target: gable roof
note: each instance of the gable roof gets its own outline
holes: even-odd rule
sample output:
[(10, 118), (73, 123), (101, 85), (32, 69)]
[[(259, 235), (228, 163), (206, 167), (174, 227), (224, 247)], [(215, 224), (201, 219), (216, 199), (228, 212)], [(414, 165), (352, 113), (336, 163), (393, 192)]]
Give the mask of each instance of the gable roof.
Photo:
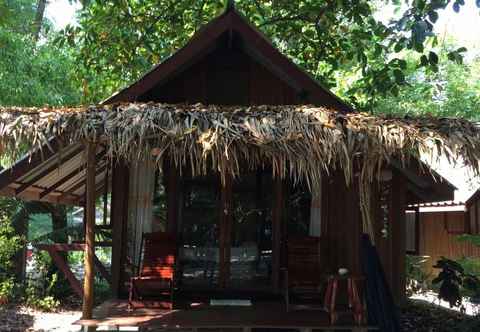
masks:
[(241, 15), (233, 7), (229, 7), (224, 13), (210, 22), (196, 33), (188, 43), (167, 59), (155, 66), (138, 80), (105, 100), (102, 104), (108, 104), (127, 101), (133, 102), (160, 83), (168, 81), (173, 76), (193, 64), (199, 57), (207, 52), (223, 34), (235, 32), (244, 40), (243, 47), (245, 52), (257, 61), (264, 65), (271, 71), (290, 85), (304, 92), (308, 95), (310, 103), (328, 107), (345, 112), (353, 112), (353, 108), (326, 88), (275, 48), (262, 32), (253, 26)]

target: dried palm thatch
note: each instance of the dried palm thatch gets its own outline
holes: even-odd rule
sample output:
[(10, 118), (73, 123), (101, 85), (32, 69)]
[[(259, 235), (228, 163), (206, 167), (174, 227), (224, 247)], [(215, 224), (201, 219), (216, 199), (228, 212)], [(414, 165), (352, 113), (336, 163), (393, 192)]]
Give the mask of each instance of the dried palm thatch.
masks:
[(188, 166), (194, 175), (205, 174), (210, 171), (219, 171), (223, 180), (228, 176), (239, 176), (242, 167), (254, 168), (271, 166), (275, 177), (289, 177), (296, 181), (304, 180), (311, 186), (317, 186), (323, 173), (337, 168), (342, 170), (348, 183), (353, 177), (354, 164), (360, 173), (362, 210), (364, 214), (364, 227), (368, 229), (369, 185), (384, 165), (392, 159), (404, 163), (413, 158), (419, 159), (421, 155), (444, 156), (451, 160), (461, 160), (478, 173), (480, 156), (480, 128), (467, 120), (428, 117), (416, 118), (404, 118), (382, 117), (361, 113), (345, 114), (315, 106), (265, 106), (237, 107), (190, 105), (174, 105), (147, 103), (133, 103), (108, 106), (66, 109), (0, 108), (0, 147), (3, 153), (13, 158), (18, 157), (18, 144), (42, 146), (53, 136), (61, 137), (66, 144), (82, 140), (104, 142), (108, 148), (108, 155), (112, 158), (122, 157), (131, 162), (152, 156), (152, 150), (159, 165), (164, 156), (168, 155), (180, 169)]

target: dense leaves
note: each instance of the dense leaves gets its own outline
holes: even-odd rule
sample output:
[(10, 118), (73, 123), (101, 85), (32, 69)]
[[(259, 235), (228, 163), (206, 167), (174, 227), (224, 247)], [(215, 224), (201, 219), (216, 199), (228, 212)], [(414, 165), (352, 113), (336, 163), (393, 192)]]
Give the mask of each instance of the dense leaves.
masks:
[(81, 100), (82, 93), (81, 86), (72, 54), (72, 50), (68, 48), (59, 48), (52, 45), (53, 32), (49, 33), (51, 25), (47, 20), (43, 20), (41, 39), (37, 44), (34, 40), (34, 30), (33, 25), (36, 7), (36, 1), (28, 0), (20, 0), (12, 1), (0, 0), (0, 105), (11, 105), (40, 106), (45, 104), (60, 105), (78, 104)]
[[(402, 50), (412, 50), (422, 55), (417, 64), (437, 69), (439, 59), (433, 47), (438, 43), (432, 27), (439, 17), (439, 11), (450, 5), (459, 10), (464, 1), (434, 0), (411, 1), (406, 8), (400, 1), (306, 0), (285, 1), (271, 0), (264, 1), (236, 0), (236, 8), (267, 35), (279, 49), (312, 74), (325, 85), (332, 87), (345, 98), (364, 106), (370, 106), (380, 97), (390, 94), (398, 94), (399, 86), (405, 85), (406, 68), (401, 56)], [(76, 58), (87, 68), (97, 73), (109, 72), (100, 84), (106, 96), (114, 90), (137, 78), (154, 64), (170, 55), (181, 46), (204, 24), (220, 14), (223, 9), (222, 0), (190, 0), (102, 1), (84, 1), (84, 6), (79, 15), (79, 26), (68, 26), (63, 32), (63, 38), (58, 39), (59, 44), (69, 43), (80, 48)], [(385, 5), (396, 6), (400, 15), (389, 23), (377, 19), (377, 11)], [(355, 80), (343, 87), (338, 87), (338, 77), (344, 73), (355, 76)], [(461, 62), (463, 49), (450, 51), (449, 59)]]
[(462, 299), (461, 292), (462, 288), (472, 293), (474, 297), (479, 296), (480, 286), (480, 282), (479, 277), (466, 273), (462, 265), (455, 261), (444, 257), (443, 257), (435, 263), (437, 264), (433, 267), (441, 270), (436, 278), (432, 279), (432, 283), (440, 285), (438, 297), (443, 300), (448, 302), (451, 307), (460, 307), (462, 304)]
[(377, 113), (392, 113), (400, 115), (409, 115), (430, 114), (440, 116), (448, 116), (463, 117), (476, 120), (480, 120), (480, 58), (474, 58), (467, 64), (452, 62), (447, 60), (451, 49), (459, 49), (452, 40), (444, 46), (444, 50), (438, 53), (438, 64), (436, 72), (423, 67), (417, 68), (415, 54), (407, 54), (406, 61), (407, 67), (405, 71), (406, 84), (399, 91), (398, 96), (390, 96), (378, 100), (373, 110)]

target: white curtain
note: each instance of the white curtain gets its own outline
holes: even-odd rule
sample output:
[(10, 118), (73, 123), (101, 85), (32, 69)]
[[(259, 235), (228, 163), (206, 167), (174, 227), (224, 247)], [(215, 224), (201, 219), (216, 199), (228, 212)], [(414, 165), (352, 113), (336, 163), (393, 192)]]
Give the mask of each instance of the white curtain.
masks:
[(311, 202), (310, 215), (309, 236), (321, 237), (321, 201), (322, 197), (321, 192), (321, 181), (319, 181), (318, 186), (313, 186), (311, 194), (312, 195)]
[(154, 163), (148, 160), (146, 161), (140, 161), (134, 164), (130, 167), (129, 190), (129, 200), (128, 205), (129, 209), (128, 216), (128, 255), (136, 266), (138, 266), (142, 235), (144, 233), (152, 232), (152, 219), (153, 197), (155, 172)]

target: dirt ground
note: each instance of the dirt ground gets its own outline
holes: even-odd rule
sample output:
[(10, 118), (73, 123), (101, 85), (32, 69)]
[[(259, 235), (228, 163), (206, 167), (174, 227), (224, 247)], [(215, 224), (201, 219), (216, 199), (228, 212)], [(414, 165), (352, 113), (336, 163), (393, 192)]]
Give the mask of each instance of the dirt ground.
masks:
[(0, 308), (0, 331), (22, 332), (26, 331), (45, 332), (76, 332), (81, 330), (80, 327), (72, 325), (73, 322), (79, 319), (81, 315), (81, 311), (63, 311), (50, 313), (42, 312), (31, 309), (21, 306), (15, 306), (17, 307)]

